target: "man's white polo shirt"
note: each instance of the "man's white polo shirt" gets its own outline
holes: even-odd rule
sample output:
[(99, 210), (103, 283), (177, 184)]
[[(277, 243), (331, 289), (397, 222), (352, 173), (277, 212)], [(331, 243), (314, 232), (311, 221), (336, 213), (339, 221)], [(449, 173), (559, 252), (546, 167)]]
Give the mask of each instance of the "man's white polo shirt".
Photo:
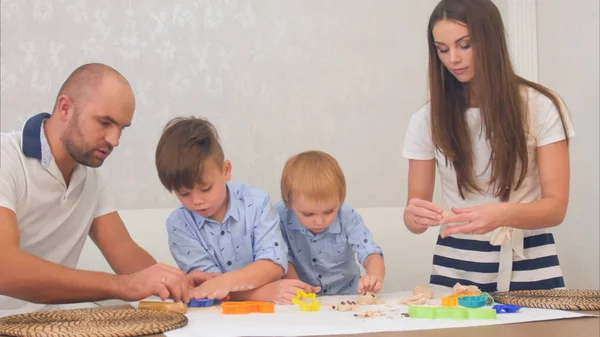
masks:
[[(96, 169), (78, 164), (75, 169), (67, 186), (50, 150), (43, 128), (44, 121), (51, 116), (44, 112), (32, 117), (26, 121), (21, 132), (1, 133), (0, 170), (0, 207), (5, 207), (15, 212), (18, 224), (20, 237), (20, 249), (25, 252), (66, 267), (75, 268), (93, 220), (95, 218), (115, 210), (104, 182)], [(56, 306), (39, 305), (0, 295), (0, 310), (3, 314), (44, 310), (56, 308)]]

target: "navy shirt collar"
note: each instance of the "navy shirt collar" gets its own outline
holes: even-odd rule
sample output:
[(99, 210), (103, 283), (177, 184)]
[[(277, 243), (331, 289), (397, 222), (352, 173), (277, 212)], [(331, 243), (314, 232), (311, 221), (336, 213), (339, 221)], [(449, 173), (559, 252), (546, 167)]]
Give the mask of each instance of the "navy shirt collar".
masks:
[(27, 157), (42, 160), (42, 149), (41, 130), (43, 121), (51, 116), (49, 113), (40, 113), (31, 117), (26, 121), (22, 131), (22, 142), (23, 152)]

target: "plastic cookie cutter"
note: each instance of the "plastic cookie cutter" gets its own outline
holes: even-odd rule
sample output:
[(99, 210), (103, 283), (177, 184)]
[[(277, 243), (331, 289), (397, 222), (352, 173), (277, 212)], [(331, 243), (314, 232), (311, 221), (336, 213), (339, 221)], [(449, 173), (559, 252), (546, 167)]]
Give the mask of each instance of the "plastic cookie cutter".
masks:
[(467, 320), (481, 320), (496, 319), (497, 317), (495, 309), (491, 309), (485, 308), (475, 309), (456, 307), (441, 307), (419, 306), (409, 306), (408, 315), (412, 318), (437, 319)]
[(458, 304), (461, 306), (468, 308), (478, 308), (482, 307), (486, 305), (486, 297), (482, 296), (465, 296), (458, 298)]
[(493, 298), (490, 294), (486, 292), (482, 292), (481, 295), (482, 296), (486, 298), (486, 305), (491, 305), (495, 302)]
[(214, 305), (218, 301), (211, 299), (192, 299), (188, 302), (187, 306), (191, 308), (205, 307), (209, 307)]
[(459, 298), (467, 296), (473, 296), (476, 294), (472, 294), (469, 293), (465, 294), (457, 294), (441, 297), (441, 302), (442, 306), (447, 307), (454, 307), (458, 306), (458, 298)]
[(507, 313), (513, 313), (518, 312), (521, 308), (521, 307), (516, 305), (496, 304), (491, 308), (497, 311), (495, 312), (499, 314), (504, 312)]
[[(293, 304), (297, 304), (300, 308), (301, 311), (318, 311), (320, 308), (320, 303), (316, 299), (316, 294), (314, 293), (307, 294), (298, 288), (296, 296), (293, 297), (292, 302)], [(304, 302), (304, 299), (310, 299), (310, 303)]]
[(233, 301), (231, 302), (223, 302), (221, 305), (223, 314), (238, 314), (261, 313), (274, 313), (274, 303), (269, 302), (247, 301), (241, 301), (237, 302)]

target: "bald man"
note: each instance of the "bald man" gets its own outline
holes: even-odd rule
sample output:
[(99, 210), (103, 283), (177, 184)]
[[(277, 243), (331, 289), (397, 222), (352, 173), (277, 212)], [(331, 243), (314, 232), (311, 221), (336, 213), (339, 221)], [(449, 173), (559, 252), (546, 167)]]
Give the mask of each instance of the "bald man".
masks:
[[(0, 311), (29, 312), (56, 308), (48, 305), (115, 299), (137, 301), (152, 295), (188, 302), (188, 289), (211, 276), (198, 272), (185, 277), (179, 269), (158, 263), (132, 240), (109, 197), (106, 185), (97, 170), (118, 144), (122, 131), (131, 124), (135, 106), (134, 95), (128, 82), (117, 70), (102, 64), (86, 64), (75, 70), (67, 79), (59, 91), (52, 114), (40, 113), (27, 120), (20, 132), (1, 133), (0, 190)], [(74, 270), (88, 234), (99, 248), (116, 274)]]

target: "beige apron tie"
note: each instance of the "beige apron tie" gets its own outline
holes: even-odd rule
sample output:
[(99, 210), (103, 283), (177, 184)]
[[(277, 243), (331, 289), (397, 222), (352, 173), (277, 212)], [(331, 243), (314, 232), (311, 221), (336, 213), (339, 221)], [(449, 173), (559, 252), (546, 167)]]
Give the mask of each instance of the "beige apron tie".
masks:
[(506, 227), (502, 227), (493, 231), (490, 243), (492, 245), (501, 247), (500, 252), (499, 266), (497, 286), (498, 291), (509, 291), (512, 274), (513, 252), (522, 259), (524, 259), (524, 234), (523, 230)]

